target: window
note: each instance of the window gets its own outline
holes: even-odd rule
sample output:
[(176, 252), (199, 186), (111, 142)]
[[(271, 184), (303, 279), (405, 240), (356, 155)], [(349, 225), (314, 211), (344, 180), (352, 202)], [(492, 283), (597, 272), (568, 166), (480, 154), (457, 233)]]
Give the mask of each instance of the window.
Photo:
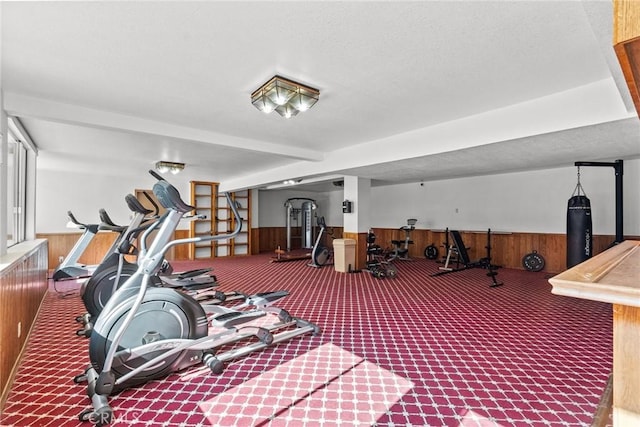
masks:
[(7, 247), (17, 244), (25, 240), (26, 217), (25, 213), (27, 173), (27, 151), (29, 148), (12, 119), (9, 119), (7, 160), (7, 181), (6, 185), (7, 197), (6, 215)]

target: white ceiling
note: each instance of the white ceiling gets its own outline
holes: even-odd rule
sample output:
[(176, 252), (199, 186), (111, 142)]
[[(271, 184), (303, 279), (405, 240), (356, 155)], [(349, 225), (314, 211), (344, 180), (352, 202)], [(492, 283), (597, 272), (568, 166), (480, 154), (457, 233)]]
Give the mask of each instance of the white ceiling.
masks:
[[(93, 173), (141, 175), (160, 159), (187, 163), (186, 175), (220, 181), (224, 189), (259, 187), (291, 178), (318, 180), (321, 176), (356, 175), (373, 179), (373, 185), (567, 166), (578, 160), (606, 160), (640, 158), (640, 124), (611, 46), (612, 5), (607, 1), (571, 1), (441, 1), (172, 2), (2, 2), (2, 86), (6, 111), (19, 117), (40, 150), (39, 167)], [(250, 93), (276, 73), (320, 89), (320, 100), (314, 108), (289, 120), (257, 111), (250, 103)], [(116, 161), (119, 169), (106, 168)]]

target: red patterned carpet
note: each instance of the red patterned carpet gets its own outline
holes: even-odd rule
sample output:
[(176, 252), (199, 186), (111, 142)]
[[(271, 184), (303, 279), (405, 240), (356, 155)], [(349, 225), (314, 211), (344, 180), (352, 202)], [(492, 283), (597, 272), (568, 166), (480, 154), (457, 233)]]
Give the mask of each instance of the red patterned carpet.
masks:
[[(155, 426), (370, 426), (589, 426), (612, 366), (611, 305), (552, 295), (546, 274), (500, 269), (498, 277), (505, 285), (492, 289), (484, 270), (472, 270), (431, 278), (439, 265), (426, 259), (397, 263), (399, 274), (395, 280), (379, 280), (366, 273), (336, 273), (331, 266), (320, 269), (308, 268), (305, 261), (274, 264), (263, 255), (243, 258), (217, 259), (211, 264), (223, 290), (241, 290), (248, 293), (286, 288), (292, 294), (280, 305), (294, 315), (314, 322), (323, 329), (319, 336), (303, 336), (229, 363), (223, 374), (213, 376), (207, 368), (194, 368), (111, 397), (116, 425)], [(87, 339), (76, 337), (74, 317), (83, 310), (78, 296), (62, 299), (52, 292), (48, 293), (0, 421), (3, 426), (57, 426), (92, 425), (79, 422), (76, 416), (90, 405), (83, 385), (74, 384), (71, 377), (82, 372), (87, 362)], [(174, 266), (176, 271), (204, 264), (179, 263)]]

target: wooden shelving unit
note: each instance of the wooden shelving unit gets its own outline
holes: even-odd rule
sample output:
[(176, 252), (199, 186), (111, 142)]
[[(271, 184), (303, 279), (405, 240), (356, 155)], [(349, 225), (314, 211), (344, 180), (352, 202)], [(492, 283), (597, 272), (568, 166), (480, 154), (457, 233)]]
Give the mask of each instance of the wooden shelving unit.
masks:
[[(200, 215), (205, 215), (204, 219), (193, 220), (190, 225), (190, 237), (197, 237), (210, 236), (218, 233), (216, 220), (218, 183), (197, 181), (190, 181), (191, 205), (197, 208), (193, 214)], [(194, 260), (212, 258), (215, 256), (215, 241), (195, 243), (190, 244), (189, 255), (189, 259)]]
[[(237, 205), (239, 214), (242, 219), (242, 228), (240, 233), (232, 242), (234, 255), (251, 255), (251, 246), (250, 235), (251, 223), (250, 219), (251, 213), (251, 190), (245, 190), (243, 191), (235, 192), (232, 194), (232, 198)], [(234, 220), (233, 226), (235, 226), (235, 222)]]
[[(206, 215), (206, 219), (193, 220), (190, 226), (190, 237), (230, 233), (236, 227), (236, 220), (231, 213), (231, 209), (224, 194), (218, 194), (219, 183), (198, 181), (191, 181), (191, 204), (196, 207), (196, 215)], [(250, 239), (251, 190), (245, 190), (231, 193), (231, 200), (237, 204), (239, 213), (242, 219), (242, 228), (240, 234), (233, 239), (229, 239), (191, 244), (189, 255), (190, 260), (204, 259), (224, 256), (247, 255), (251, 254)]]

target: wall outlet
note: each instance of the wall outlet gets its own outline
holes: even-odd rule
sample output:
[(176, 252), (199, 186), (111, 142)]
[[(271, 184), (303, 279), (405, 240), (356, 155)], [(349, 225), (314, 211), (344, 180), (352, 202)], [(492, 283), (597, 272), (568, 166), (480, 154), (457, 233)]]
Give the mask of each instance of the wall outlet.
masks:
[(61, 263), (64, 261), (64, 257), (63, 256), (59, 256), (58, 258), (58, 262)]
[(21, 322), (18, 322), (17, 335), (18, 338), (22, 337), (21, 336)]

